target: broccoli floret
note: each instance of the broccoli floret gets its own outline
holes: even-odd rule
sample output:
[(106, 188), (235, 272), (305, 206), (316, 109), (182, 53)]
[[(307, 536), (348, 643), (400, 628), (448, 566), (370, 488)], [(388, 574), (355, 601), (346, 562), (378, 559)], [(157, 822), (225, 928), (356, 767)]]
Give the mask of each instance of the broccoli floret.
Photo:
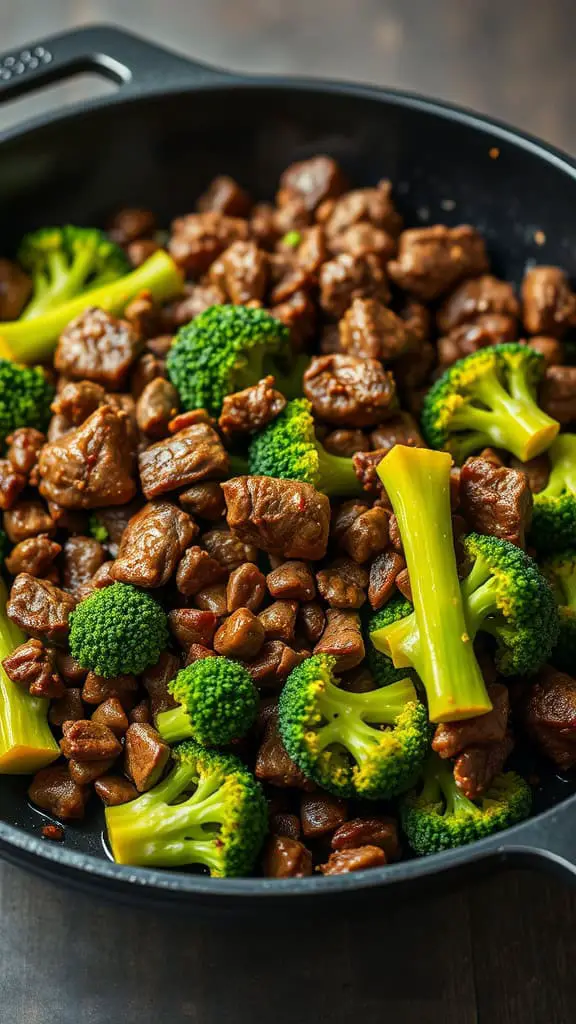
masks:
[(109, 532), (105, 525), (100, 521), (96, 512), (93, 512), (89, 518), (89, 525), (88, 527), (90, 535), (96, 540), (103, 544), (105, 544), (109, 539)]
[(54, 396), (54, 388), (41, 368), (20, 366), (8, 360), (0, 358), (0, 450), (3, 449), (6, 439), (17, 428), (28, 426), (44, 431), (51, 416), (50, 406)]
[(512, 826), (529, 816), (533, 797), (530, 788), (523, 778), (514, 772), (508, 772), (497, 775), (486, 792), (473, 802), (460, 792), (455, 781), (451, 764), (433, 754), (426, 764), (420, 786), (401, 799), (401, 823), (411, 847), (419, 857), (470, 843)]
[(414, 613), (370, 634), (376, 648), (391, 657), (396, 668), (414, 668), (427, 693), (430, 721), (445, 722), (473, 717), (490, 711), (491, 704), (474, 652), (458, 578), (453, 539), (450, 503), (450, 478), (451, 458), (447, 453), (396, 445), (380, 463), (377, 470), (396, 514), (410, 577), (414, 608)]
[(139, 674), (147, 667), (155, 664), (168, 641), (167, 617), (160, 605), (147, 593), (127, 584), (117, 582), (110, 586), (96, 591), (80, 603), (70, 616), (70, 631), (69, 640), (70, 652), (82, 667), (90, 670), (103, 677), (112, 677), (122, 674)]
[(59, 747), (51, 732), (47, 721), (48, 701), (31, 696), (23, 687), (10, 679), (2, 666), (2, 661), (27, 639), (23, 632), (7, 617), (6, 608), (8, 597), (6, 586), (0, 577), (0, 774), (31, 774), (53, 762), (60, 754)]
[(249, 447), (249, 469), (251, 474), (301, 481), (312, 485), (329, 496), (355, 496), (363, 493), (361, 484), (355, 473), (351, 459), (334, 455), (326, 451), (316, 437), (310, 403), (305, 399), (297, 399), (288, 403), (282, 413), (252, 440)]
[(520, 343), (505, 343), (482, 349), (456, 362), (437, 380), (425, 397), (422, 416), (422, 426), (426, 438), (431, 447), (448, 449), (460, 463), (473, 452), (491, 445), (508, 450), (523, 462), (539, 454), (551, 444), (559, 431), (559, 424), (538, 407), (535, 397), (537, 386), (544, 373), (545, 361), (543, 355)]
[(175, 765), (169, 775), (151, 790), (125, 805), (106, 808), (106, 822), (111, 849), (116, 862), (129, 865), (175, 868), (191, 865), (204, 865), (213, 877), (236, 877), (248, 874), (253, 867), (264, 839), (267, 827), (267, 807), (260, 785), (236, 757), (206, 750), (190, 739), (175, 747), (173, 753)]
[(169, 685), (169, 690), (179, 704), (177, 708), (168, 710), (158, 715), (156, 725), (163, 738), (170, 744), (183, 739), (192, 738), (205, 746), (224, 746), (244, 735), (254, 723), (260, 698), (249, 673), (239, 662), (223, 657), (211, 657), (199, 660), (182, 669)]
[(576, 537), (576, 435), (565, 433), (558, 436), (547, 452), (550, 462), (550, 473), (548, 482), (545, 488), (533, 497), (533, 516), (529, 540), (539, 553), (545, 554), (560, 551), (573, 544)]
[(35, 318), (57, 307), (83, 293), (109, 283), (127, 274), (131, 267), (123, 250), (96, 228), (85, 228), (68, 225), (63, 227), (46, 227), (24, 237), (18, 253), (18, 260), (33, 278), (34, 291), (30, 302), (22, 314), (21, 319), (26, 320)]
[(384, 686), (404, 678), (411, 673), (405, 668), (395, 668), (391, 658), (377, 649), (372, 641), (372, 634), (385, 628), (413, 614), (413, 605), (401, 596), (397, 596), (390, 599), (382, 609), (367, 616), (365, 622), (365, 631), (367, 638), (366, 649), (368, 665), (377, 685)]
[(115, 316), (121, 316), (129, 302), (142, 292), (147, 291), (159, 302), (172, 298), (181, 293), (183, 285), (182, 274), (170, 256), (164, 250), (158, 250), (138, 268), (111, 282), (91, 289), (33, 318), (0, 323), (0, 357), (28, 363), (44, 361), (50, 357), (59, 337), (70, 321), (92, 306), (98, 307)]
[(375, 799), (388, 799), (409, 786), (425, 757), (429, 747), (429, 734), (426, 707), (418, 700), (414, 685), (407, 678), (388, 686), (362, 693), (351, 693), (338, 686), (334, 676), (335, 658), (325, 655), (313, 655), (292, 671), (280, 696), (279, 709), (279, 727), (286, 750), (304, 774), (336, 796)]
[(549, 581), (558, 604), (559, 626), (558, 641), (549, 660), (559, 670), (573, 674), (576, 664), (576, 548), (571, 548), (552, 556), (541, 565), (542, 571)]
[[(183, 409), (203, 408), (215, 416), (219, 416), (225, 396), (253, 385), (269, 373), (277, 377), (277, 387), (289, 395), (296, 384), (296, 393), (301, 393), (301, 362), (295, 359), (290, 349), (288, 328), (264, 310), (232, 305), (214, 305), (181, 328), (167, 357), (167, 369), (171, 381), (178, 391)], [(295, 374), (296, 381), (290, 380), (290, 371), (296, 362)]]

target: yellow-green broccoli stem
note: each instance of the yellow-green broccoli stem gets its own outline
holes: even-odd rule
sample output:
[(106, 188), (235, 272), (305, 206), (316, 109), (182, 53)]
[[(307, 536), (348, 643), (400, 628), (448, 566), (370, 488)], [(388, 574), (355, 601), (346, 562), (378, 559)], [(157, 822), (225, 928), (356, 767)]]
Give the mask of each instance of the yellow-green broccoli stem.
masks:
[(543, 498), (557, 498), (567, 492), (576, 495), (576, 435), (565, 433), (559, 435), (551, 445), (548, 452), (551, 464), (550, 475), (546, 487), (536, 495), (536, 500)]
[(326, 450), (321, 443), (317, 442), (317, 452), (319, 477), (316, 485), (321, 491), (329, 496), (351, 497), (363, 495), (363, 487), (355, 472), (353, 463), (350, 458), (334, 455)]
[[(47, 722), (48, 701), (30, 696), (25, 689), (10, 680), (4, 669), (0, 664), (0, 774), (31, 774), (53, 762), (61, 753)], [(7, 590), (4, 582), (0, 580), (0, 662), (4, 660), (14, 649), (27, 639), (18, 627), (6, 617)]]
[(375, 646), (391, 656), (397, 668), (414, 667), (427, 692), (430, 721), (435, 722), (455, 721), (487, 713), (491, 705), (469, 633), (459, 584), (453, 539), (450, 504), (450, 478), (451, 458), (448, 453), (396, 445), (380, 464), (378, 471), (396, 515), (404, 549), (413, 597), (416, 631), (402, 620), (385, 629), (385, 647), (379, 646), (379, 631), (371, 635)]
[(183, 281), (181, 273), (171, 257), (162, 249), (155, 253), (138, 268), (113, 282), (83, 294), (42, 315), (30, 320), (22, 320), (0, 323), (0, 357), (27, 363), (47, 360), (50, 356), (58, 338), (69, 322), (91, 306), (98, 307), (113, 315), (121, 315), (128, 303), (142, 291), (149, 291), (157, 301), (163, 301), (178, 295), (182, 291)]

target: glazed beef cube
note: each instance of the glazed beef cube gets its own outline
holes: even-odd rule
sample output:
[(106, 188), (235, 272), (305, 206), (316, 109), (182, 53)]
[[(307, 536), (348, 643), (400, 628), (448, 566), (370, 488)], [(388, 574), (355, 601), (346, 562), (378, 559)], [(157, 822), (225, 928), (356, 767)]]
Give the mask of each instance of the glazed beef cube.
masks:
[(365, 869), (384, 866), (387, 862), (385, 853), (379, 846), (365, 845), (355, 849), (347, 849), (335, 852), (330, 855), (327, 863), (318, 866), (318, 870), (325, 875), (337, 875)]
[(373, 426), (387, 417), (396, 405), (396, 394), (394, 380), (391, 374), (384, 371), (380, 362), (375, 359), (361, 359), (354, 356), (336, 354), (313, 358), (303, 377), (304, 393), (311, 403), (316, 417), (327, 422), (346, 427), (360, 427)]
[(74, 594), (78, 592), (80, 588), (90, 581), (103, 564), (105, 560), (104, 548), (98, 541), (90, 537), (74, 536), (68, 538), (64, 546), (64, 561), (62, 582), (64, 588)]
[(266, 877), (277, 878), (302, 878), (312, 875), (312, 853), (299, 841), (286, 835), (272, 835), (266, 843), (263, 860), (263, 872)]
[(280, 640), (271, 640), (264, 643), (258, 655), (245, 663), (246, 668), (252, 677), (256, 686), (262, 690), (278, 690), (291, 672), (303, 659), (302, 655)]
[(488, 314), (479, 317), (472, 323), (464, 323), (454, 329), (447, 335), (439, 339), (437, 345), (438, 360), (442, 369), (446, 368), (458, 360), (472, 354), (485, 347), (516, 340), (517, 334), (517, 327), (516, 322), (512, 317), (495, 314)]
[(182, 487), (186, 487), (204, 480), (221, 478), (227, 475), (229, 468), (228, 456), (215, 430), (206, 423), (199, 422), (180, 431), (168, 439), (155, 443), (140, 453), (139, 464), (141, 484), (145, 495), (150, 499)]
[(97, 779), (94, 787), (96, 792), (106, 807), (113, 806), (117, 806), (128, 802), (136, 798), (138, 794), (135, 786), (127, 779), (121, 776), (110, 775), (106, 774)]
[(374, 448), (390, 449), (396, 444), (418, 447), (426, 447), (414, 417), (405, 412), (399, 412), (376, 428), (371, 434), (372, 443)]
[(392, 186), (389, 180), (383, 179), (373, 188), (365, 188), (349, 191), (331, 204), (325, 203), (318, 213), (318, 219), (325, 224), (326, 232), (330, 238), (338, 236), (352, 226), (361, 223), (366, 223), (382, 229), (393, 236), (399, 235), (402, 225), (402, 220), (395, 208), (392, 198)]
[(358, 297), (353, 300), (339, 323), (339, 338), (341, 350), (360, 359), (377, 359), (385, 361), (395, 360), (415, 348), (417, 343), (408, 323), (376, 298), (366, 298)]
[(101, 725), (105, 725), (119, 738), (123, 736), (127, 730), (129, 723), (126, 712), (118, 697), (109, 697), (97, 707), (92, 716), (92, 721), (96, 722)]
[(28, 481), (26, 475), (15, 470), (11, 462), (7, 459), (0, 459), (0, 510), (8, 510), (13, 507), (20, 494), (26, 486)]
[(73, 656), (66, 652), (58, 649), (56, 652), (56, 658), (58, 670), (65, 681), (67, 686), (77, 686), (83, 683), (87, 675), (88, 670), (82, 667)]
[(153, 439), (162, 439), (168, 436), (170, 420), (177, 414), (179, 402), (177, 391), (170, 382), (161, 377), (156, 377), (145, 386), (137, 401), (136, 408), (136, 419), (140, 430), (149, 437)]
[(201, 195), (197, 203), (197, 208), (200, 213), (211, 212), (217, 212), (232, 217), (248, 217), (252, 203), (250, 197), (234, 179), (226, 175), (219, 175), (213, 179), (205, 193)]
[(347, 458), (351, 457), (358, 451), (370, 451), (370, 439), (359, 429), (338, 429), (330, 432), (322, 439), (323, 447), (331, 454)]
[(16, 472), (28, 476), (36, 465), (39, 452), (47, 440), (45, 435), (34, 428), (28, 427), (21, 427), (14, 431), (8, 438), (7, 458)]
[(69, 627), (69, 617), (77, 602), (72, 596), (46, 580), (35, 578), (26, 573), (22, 573), (15, 578), (7, 607), (7, 616), (30, 636), (56, 644), (64, 644), (67, 639)]
[(315, 601), (304, 602), (300, 607), (297, 622), (297, 626), (302, 632), (306, 640), (313, 645), (317, 643), (322, 635), (326, 624), (325, 614), (321, 605)]
[(223, 288), (232, 303), (237, 304), (244, 304), (263, 300), (268, 280), (268, 261), (265, 253), (252, 241), (236, 241), (221, 254), (218, 263), (222, 270), (222, 277), (214, 283)]
[(213, 521), (218, 520), (224, 517), (226, 509), (223, 493), (220, 484), (216, 482), (204, 482), (188, 488), (179, 494), (179, 502), (188, 512), (201, 518)]
[(526, 330), (531, 334), (562, 337), (568, 328), (576, 324), (576, 297), (572, 291), (566, 274), (562, 269), (552, 266), (535, 266), (527, 271), (522, 284), (522, 317)]
[(226, 579), (226, 571), (221, 564), (209, 555), (207, 551), (197, 546), (192, 546), (186, 550), (178, 566), (176, 577), (176, 584), (181, 593), (187, 596), (193, 596), (206, 587)]
[(211, 611), (192, 608), (170, 610), (168, 617), (170, 630), (180, 645), (186, 650), (194, 643), (199, 643), (205, 646), (211, 646), (217, 624), (217, 616)]
[(526, 530), (530, 523), (532, 511), (532, 494), (525, 475), (514, 469), (496, 466), (482, 457), (472, 457), (465, 462), (460, 472), (460, 506), (469, 528), (482, 534), (490, 534), (510, 541), (524, 548)]
[(276, 600), (259, 614), (258, 618), (264, 628), (266, 641), (280, 640), (287, 644), (292, 644), (294, 640), (296, 617), (298, 610), (298, 605), (297, 601)]
[(54, 414), (66, 422), (69, 428), (80, 426), (98, 407), (107, 403), (108, 397), (104, 388), (100, 384), (87, 380), (67, 382), (59, 391), (51, 407)]
[(136, 362), (130, 377), (130, 390), (133, 398), (137, 400), (149, 383), (158, 378), (165, 379), (165, 364), (163, 360), (159, 358), (151, 352), (147, 350)]
[(4, 529), (10, 541), (15, 544), (40, 534), (52, 535), (56, 529), (54, 520), (49, 514), (43, 502), (36, 500), (20, 500), (4, 513), (3, 520)]
[(364, 452), (359, 451), (353, 455), (352, 459), (355, 472), (365, 491), (374, 497), (380, 497), (383, 491), (383, 486), (377, 472), (377, 467), (388, 452), (389, 449), (378, 449), (374, 451)]
[(377, 257), (372, 254), (363, 257), (354, 256), (349, 253), (341, 253), (340, 255), (322, 265), (319, 275), (320, 297), (320, 305), (327, 315), (336, 319), (342, 317), (355, 298), (376, 299), (385, 304), (389, 301), (390, 291), (386, 275)]
[(32, 279), (25, 273), (17, 263), (3, 258), (0, 262), (0, 321), (15, 320), (19, 318), (32, 293), (33, 287)]
[(308, 484), (266, 477), (251, 476), (232, 479), (222, 484), (227, 508), (227, 520), (230, 527), (242, 540), (254, 544), (266, 551), (288, 558), (319, 559), (325, 555), (328, 539), (330, 508), (328, 499)]
[(264, 733), (264, 738), (256, 758), (255, 774), (258, 779), (280, 788), (296, 788), (310, 791), (316, 788), (314, 784), (305, 779), (303, 774), (290, 758), (285, 749), (278, 730), (277, 719), (277, 713), (272, 713), (268, 719)]
[(128, 710), (132, 707), (135, 701), (135, 696), (138, 688), (136, 678), (130, 674), (119, 675), (114, 677), (102, 677), (91, 671), (87, 675), (82, 691), (82, 698), (85, 703), (91, 705), (99, 705), (112, 698), (119, 700), (123, 707)]
[(454, 765), (454, 777), (459, 790), (469, 799), (474, 800), (481, 796), (490, 786), (495, 776), (501, 773), (514, 745), (512, 737), (509, 733), (500, 741), (484, 746), (471, 746), (464, 750), (457, 758)]
[(176, 676), (181, 666), (180, 658), (166, 650), (161, 655), (156, 665), (146, 669), (142, 676), (142, 683), (149, 697), (153, 718), (161, 712), (176, 707), (176, 702), (168, 690), (168, 685)]
[(241, 660), (248, 660), (256, 656), (261, 649), (265, 639), (265, 628), (261, 621), (247, 608), (239, 608), (227, 617), (214, 636), (214, 648), (218, 654), (230, 658)]
[(393, 236), (369, 223), (359, 223), (350, 226), (339, 234), (330, 237), (329, 246), (332, 253), (336, 255), (345, 252), (353, 256), (364, 257), (369, 254), (373, 255), (383, 264), (395, 255), (396, 249), (396, 240)]
[(190, 276), (198, 276), (206, 272), (212, 263), (229, 245), (238, 240), (246, 241), (248, 237), (248, 225), (246, 221), (235, 217), (226, 216), (216, 210), (204, 213), (187, 215), (174, 221), (168, 247), (170, 253), (177, 264)]
[(247, 562), (232, 571), (228, 580), (226, 593), (227, 599), (227, 612), (232, 612), (244, 606), (254, 613), (258, 611), (266, 595), (266, 579), (254, 563)]
[(63, 727), (63, 737), (59, 744), (65, 757), (80, 761), (108, 761), (118, 756), (122, 751), (122, 747), (118, 739), (107, 726), (86, 719), (70, 722), (64, 722)]
[(225, 397), (219, 420), (219, 427), (227, 437), (241, 436), (261, 430), (281, 413), (286, 404), (286, 400), (280, 392), (274, 389), (274, 378), (269, 376), (251, 387)]
[(62, 820), (77, 820), (83, 818), (90, 791), (74, 782), (69, 773), (67, 766), (58, 765), (42, 769), (35, 775), (28, 790), (28, 795), (32, 803), (53, 816)]
[(301, 831), (300, 820), (295, 814), (281, 811), (270, 815), (269, 823), (270, 833), (274, 836), (282, 836), (296, 840), (300, 838)]
[(563, 425), (568, 425), (576, 421), (576, 366), (561, 366), (555, 365), (547, 368), (544, 380), (540, 389), (540, 404), (543, 410)]
[(68, 760), (68, 770), (73, 781), (82, 786), (88, 786), (101, 776), (110, 771), (116, 759), (115, 757), (105, 760), (83, 761), (79, 761), (72, 758)]
[(132, 364), (140, 351), (141, 340), (128, 321), (117, 319), (101, 309), (92, 306), (70, 323), (60, 337), (54, 358), (55, 369), (74, 380), (88, 380), (100, 384), (110, 391), (122, 390)]
[(132, 723), (128, 728), (125, 738), (125, 766), (127, 775), (132, 779), (139, 793), (145, 792), (153, 787), (159, 780), (170, 757), (170, 747), (161, 738), (159, 734), (150, 724), (140, 723)]
[(266, 576), (266, 582), (270, 595), (274, 598), (301, 601), (311, 601), (315, 596), (316, 590), (314, 578), (310, 567), (304, 562), (291, 560), (282, 563)]
[(306, 838), (316, 838), (331, 833), (345, 822), (347, 817), (347, 805), (345, 801), (326, 793), (306, 793), (302, 796), (300, 806), (300, 815), (303, 833)]
[(508, 689), (504, 685), (495, 683), (488, 686), (488, 693), (493, 705), (492, 710), (486, 714), (458, 722), (441, 723), (436, 727), (431, 747), (443, 758), (453, 758), (469, 746), (483, 746), (502, 741), (506, 735), (509, 711)]
[(222, 583), (217, 583), (204, 587), (195, 595), (193, 603), (197, 608), (213, 612), (216, 617), (220, 620), (226, 616), (227, 612), (227, 605), (226, 584)]
[(54, 561), (62, 549), (61, 545), (42, 534), (22, 541), (15, 546), (5, 560), (6, 569), (14, 576), (24, 572), (33, 576), (40, 577), (48, 575), (53, 567)]
[(174, 572), (184, 552), (198, 531), (189, 516), (175, 505), (165, 501), (155, 501), (147, 504), (130, 520), (122, 538), (117, 558), (111, 570), (114, 580), (142, 587), (153, 588), (165, 585)]
[(314, 648), (314, 653), (330, 654), (336, 658), (336, 671), (340, 673), (356, 667), (360, 664), (366, 654), (361, 629), (359, 616), (356, 611), (333, 608), (329, 608), (326, 613), (326, 627), (322, 636)]
[(156, 218), (151, 210), (140, 208), (123, 208), (114, 215), (109, 222), (107, 231), (111, 239), (119, 245), (124, 246), (136, 240), (152, 235), (156, 228)]
[(355, 562), (361, 565), (384, 551), (387, 547), (389, 534), (389, 517), (385, 510), (377, 506), (361, 512), (350, 526), (341, 535), (339, 539), (339, 545)]
[(403, 556), (392, 549), (388, 549), (375, 558), (370, 568), (368, 594), (368, 599), (373, 610), (376, 611), (383, 607), (394, 593), (396, 581), (399, 575), (406, 568)]
[[(162, 310), (166, 329), (175, 330), (188, 323), (202, 312), (214, 305), (225, 303), (226, 295), (222, 288), (208, 282), (204, 279), (205, 283), (199, 284), (193, 284), (187, 283), (184, 287), (183, 298), (175, 299)], [(173, 341), (170, 337), (168, 349)]]
[(576, 763), (576, 680), (570, 676), (546, 665), (522, 696), (522, 709), (525, 726), (529, 736), (539, 749), (562, 771), (570, 770)]
[(485, 273), (488, 267), (484, 241), (476, 230), (468, 225), (450, 228), (440, 224), (432, 227), (411, 229), (401, 233), (397, 259), (388, 263), (388, 271), (393, 281), (401, 288), (425, 302), (435, 299), (445, 293), (463, 278)]
[(270, 310), (272, 316), (279, 320), (289, 329), (291, 346), (295, 352), (301, 351), (307, 341), (313, 336), (316, 325), (316, 306), (306, 291), (299, 287), (286, 299), (272, 306)]
[(488, 274), (463, 281), (445, 300), (438, 311), (436, 319), (438, 328), (441, 333), (448, 333), (462, 324), (472, 322), (487, 314), (493, 314), (518, 319), (520, 307), (511, 284)]
[(385, 852), (387, 862), (399, 859), (400, 855), (400, 848), (397, 822), (392, 818), (380, 816), (357, 818), (346, 821), (335, 831), (331, 841), (332, 848), (337, 851), (350, 849), (354, 850), (367, 845), (380, 848)]
[(80, 720), (84, 718), (84, 708), (81, 696), (81, 690), (77, 687), (68, 687), (61, 698), (52, 700), (50, 706), (48, 716), (49, 721), (52, 726), (59, 728), (63, 726), (64, 722)]
[(331, 566), (322, 570), (316, 574), (317, 587), (320, 595), (332, 608), (351, 609), (358, 609), (364, 604), (366, 597), (365, 589), (368, 584), (368, 574), (366, 570), (352, 560), (341, 558), (334, 561)]
[(336, 161), (327, 156), (320, 155), (290, 165), (281, 175), (279, 191), (277, 195), (277, 204), (282, 206), (296, 199), (302, 200), (309, 211), (313, 212), (322, 201), (339, 196), (344, 190), (346, 186), (346, 180)]
[(65, 694), (65, 687), (62, 679), (57, 670), (55, 651), (44, 646), (40, 640), (30, 639), (16, 648), (2, 662), (3, 668), (10, 679), (27, 689), (33, 697), (59, 698)]

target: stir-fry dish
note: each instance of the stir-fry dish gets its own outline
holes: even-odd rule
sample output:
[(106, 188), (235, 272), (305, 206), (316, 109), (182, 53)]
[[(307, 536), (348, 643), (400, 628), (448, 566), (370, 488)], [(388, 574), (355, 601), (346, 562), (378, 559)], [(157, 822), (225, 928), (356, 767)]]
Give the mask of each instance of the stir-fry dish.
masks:
[(529, 265), (519, 289), (492, 274), (484, 240), (472, 225), (404, 228), (388, 181), (352, 190), (334, 159), (320, 156), (291, 165), (281, 176), (275, 203), (256, 202), (231, 177), (218, 176), (188, 212), (163, 231), (148, 209), (123, 209), (102, 229), (70, 226), (42, 227), (23, 238), (15, 258), (0, 260), (0, 493), (3, 581), (0, 585), (0, 773), (31, 775), (28, 793), (46, 839), (66, 841), (68, 830), (104, 805), (108, 854), (121, 864), (207, 871), (214, 877), (335, 875), (458, 847), (512, 826), (531, 814), (533, 779), (518, 751), (551, 760), (561, 774), (576, 764), (576, 433), (576, 297), (561, 267)]

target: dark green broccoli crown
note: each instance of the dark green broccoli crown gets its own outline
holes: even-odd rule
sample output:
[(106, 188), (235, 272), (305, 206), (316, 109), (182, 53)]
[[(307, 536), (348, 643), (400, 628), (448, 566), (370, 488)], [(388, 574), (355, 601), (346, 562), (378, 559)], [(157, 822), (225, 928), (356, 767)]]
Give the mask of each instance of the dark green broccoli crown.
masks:
[(554, 440), (547, 453), (550, 465), (549, 478), (546, 487), (533, 497), (533, 514), (529, 540), (531, 544), (542, 554), (547, 554), (567, 548), (574, 544), (576, 536), (576, 434), (562, 433)]
[(224, 746), (244, 735), (254, 723), (258, 709), (259, 697), (251, 676), (245, 667), (238, 662), (222, 657), (211, 657), (199, 660), (181, 670), (169, 686), (169, 690), (181, 707), (164, 712), (158, 716), (157, 726), (162, 736), (169, 742), (189, 737), (206, 746)]
[(389, 686), (360, 694), (350, 693), (337, 685), (334, 676), (335, 658), (325, 655), (314, 655), (292, 671), (281, 694), (279, 705), (279, 727), (286, 750), (305, 775), (337, 796), (387, 800), (410, 785), (429, 748), (429, 734), (426, 707), (418, 701), (413, 684), (406, 678)]
[(411, 674), (410, 670), (394, 667), (392, 658), (376, 649), (371, 640), (372, 633), (412, 614), (414, 610), (412, 604), (401, 596), (397, 596), (390, 599), (382, 609), (368, 616), (366, 622), (366, 629), (367, 641), (366, 647), (368, 664), (377, 685), (384, 686), (402, 679)]
[(571, 548), (555, 554), (541, 564), (541, 570), (549, 581), (558, 604), (559, 626), (558, 640), (550, 658), (551, 663), (561, 671), (573, 672), (576, 664), (576, 549)]
[(273, 360), (275, 356), (289, 358), (289, 332), (287, 327), (264, 310), (232, 305), (215, 305), (203, 312), (180, 330), (168, 355), (167, 366), (170, 379), (179, 392), (182, 408), (187, 409), (203, 408), (216, 417), (220, 413), (225, 396), (256, 383), (267, 372), (274, 372)]
[(54, 388), (40, 367), (29, 367), (21, 366), (4, 359), (0, 359), (0, 448), (3, 448), (7, 437), (18, 428), (26, 426), (45, 431), (51, 415), (50, 406), (54, 396)]
[(512, 543), (492, 536), (471, 534), (464, 539), (464, 547), (473, 566), (468, 576), (461, 585), (470, 632), (474, 636), (480, 631), (489, 632), (497, 641), (496, 661), (499, 671), (506, 675), (530, 673), (536, 671), (548, 658), (557, 640), (559, 627), (556, 603), (551, 586), (532, 558)]
[(454, 778), (451, 764), (433, 755), (426, 764), (422, 784), (401, 800), (401, 822), (409, 843), (416, 854), (422, 856), (465, 845), (512, 826), (529, 816), (533, 797), (530, 788), (523, 778), (514, 772), (507, 772), (496, 776), (487, 791), (475, 801), (471, 801), (459, 791)]
[(113, 677), (122, 674), (139, 674), (147, 667), (155, 664), (168, 642), (168, 630), (166, 614), (159, 604), (147, 593), (127, 584), (117, 582), (110, 586), (96, 591), (79, 604), (70, 617), (70, 631), (69, 644), (71, 653), (82, 666), (103, 677)]

